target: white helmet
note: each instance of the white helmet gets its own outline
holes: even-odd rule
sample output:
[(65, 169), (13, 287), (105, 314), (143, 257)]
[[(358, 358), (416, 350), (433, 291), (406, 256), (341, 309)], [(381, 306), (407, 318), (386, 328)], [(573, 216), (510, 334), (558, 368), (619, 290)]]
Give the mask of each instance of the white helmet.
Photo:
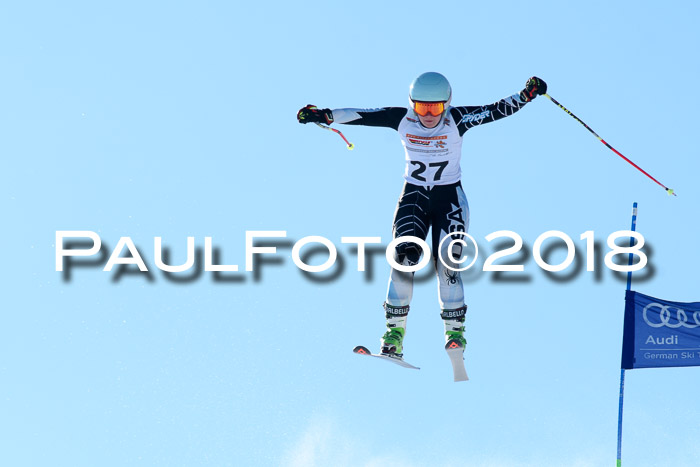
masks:
[(409, 99), (412, 107), (414, 107), (414, 101), (427, 102), (445, 102), (445, 108), (448, 108), (452, 96), (451, 87), (448, 81), (442, 74), (435, 72), (426, 72), (417, 77), (410, 85), (409, 94)]

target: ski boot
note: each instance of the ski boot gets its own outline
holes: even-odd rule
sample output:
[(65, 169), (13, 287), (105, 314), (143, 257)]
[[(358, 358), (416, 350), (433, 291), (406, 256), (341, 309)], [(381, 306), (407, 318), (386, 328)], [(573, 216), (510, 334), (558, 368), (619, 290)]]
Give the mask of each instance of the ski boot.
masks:
[(387, 330), (381, 339), (381, 348), (380, 353), (386, 355), (392, 356), (400, 358), (403, 356), (403, 339), (405, 335), (407, 316), (409, 309), (408, 305), (399, 307), (390, 305), (385, 302), (384, 307), (386, 314), (387, 324), (386, 322)]
[(463, 335), (465, 328), (464, 324), (467, 307), (463, 305), (463, 307), (451, 310), (443, 310), (441, 316), (444, 321), (445, 329), (445, 341), (446, 339), (445, 350), (451, 350), (461, 348), (462, 352), (466, 346), (467, 342)]
[(381, 354), (389, 355), (399, 357), (403, 357), (403, 348), (402, 344), (405, 333), (405, 328), (396, 328), (387, 330), (381, 339)]

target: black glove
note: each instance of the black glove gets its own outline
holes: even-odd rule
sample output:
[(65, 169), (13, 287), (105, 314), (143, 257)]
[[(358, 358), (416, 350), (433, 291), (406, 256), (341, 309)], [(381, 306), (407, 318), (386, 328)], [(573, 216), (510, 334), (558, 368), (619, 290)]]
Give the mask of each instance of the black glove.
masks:
[(520, 99), (526, 102), (529, 102), (535, 98), (536, 96), (545, 94), (547, 91), (547, 85), (542, 79), (533, 76), (526, 82), (526, 86), (520, 93)]
[(330, 125), (333, 121), (332, 111), (328, 108), (324, 109), (319, 109), (313, 105), (307, 105), (298, 111), (297, 115), (297, 119), (301, 124), (312, 123), (322, 123)]

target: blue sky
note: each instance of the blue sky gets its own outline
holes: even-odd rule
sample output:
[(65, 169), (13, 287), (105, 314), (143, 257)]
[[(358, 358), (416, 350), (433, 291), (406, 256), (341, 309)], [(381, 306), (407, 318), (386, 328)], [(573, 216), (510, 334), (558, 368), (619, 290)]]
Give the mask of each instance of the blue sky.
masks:
[[(547, 80), (549, 93), (590, 125), (598, 134), (678, 194), (674, 198), (598, 142), (586, 129), (541, 97), (513, 117), (467, 132), (462, 152), (463, 185), (471, 207), (471, 233), (489, 253), (494, 250), (484, 237), (497, 230), (514, 230), (530, 245), (547, 230), (565, 231), (582, 250), (580, 234), (591, 229), (603, 244), (610, 233), (629, 228), (632, 203), (639, 202), (638, 228), (650, 246), (652, 273), (632, 288), (667, 300), (700, 301), (698, 282), (698, 158), (694, 96), (699, 79), (697, 7), (686, 2), (540, 3), (383, 3), (360, 1), (351, 4), (127, 2), (117, 4), (28, 2), (4, 7), (0, 20), (2, 163), (0, 182), (5, 252), (3, 324), (0, 328), (0, 462), (4, 465), (479, 465), (609, 465), (615, 457), (620, 352), (625, 283), (604, 268), (597, 274), (581, 271), (562, 281), (551, 279), (527, 256), (521, 281), (495, 280), (492, 273), (473, 273), (466, 282), (469, 383), (453, 384), (443, 341), (434, 279), (416, 284), (405, 344), (406, 359), (422, 368), (417, 373), (351, 354), (357, 343), (376, 348), (384, 327), (383, 302), (390, 267), (376, 255), (371, 278), (354, 270), (355, 258), (342, 236), (377, 236), (389, 243), (394, 208), (402, 186), (403, 152), (396, 133), (388, 129), (338, 126), (357, 147), (350, 153), (337, 135), (295, 122), (296, 110), (309, 103), (329, 108), (406, 106), (409, 83), (422, 71), (440, 71), (452, 81), (454, 105), (482, 105), (518, 92), (532, 74)], [(634, 370), (627, 373), (623, 454), (625, 465), (693, 465), (699, 456), (699, 368)], [(97, 231), (108, 255), (122, 236), (131, 237), (153, 274), (103, 272), (104, 261), (73, 269), (70, 281), (55, 270), (55, 233), (59, 230)], [(161, 236), (174, 264), (185, 262), (186, 237), (193, 235), (198, 249), (210, 235), (223, 263), (240, 265), (240, 272), (217, 281), (209, 271), (180, 282), (154, 268), (153, 239)], [(346, 268), (333, 279), (319, 282), (303, 275), (291, 260), (291, 244), (307, 235), (325, 236), (337, 246)], [(258, 276), (245, 272), (245, 231), (284, 230), (288, 234), (273, 262), (261, 265)]]

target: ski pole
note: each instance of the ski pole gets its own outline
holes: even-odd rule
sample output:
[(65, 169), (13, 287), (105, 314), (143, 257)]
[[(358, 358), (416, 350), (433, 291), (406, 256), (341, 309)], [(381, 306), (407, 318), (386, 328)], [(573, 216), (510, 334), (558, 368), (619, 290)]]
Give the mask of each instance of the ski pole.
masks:
[(648, 177), (666, 190), (669, 195), (677, 196), (674, 192), (674, 190), (665, 186), (652, 176), (614, 148), (604, 140), (585, 123), (551, 96), (546, 93), (542, 94), (545, 96), (581, 124), (605, 145), (615, 153)]
[(347, 144), (348, 150), (353, 150), (354, 148), (354, 144), (349, 142), (343, 134), (339, 130), (320, 124), (322, 123), (315, 122), (318, 126), (324, 129), (332, 131), (338, 134), (345, 142)]

